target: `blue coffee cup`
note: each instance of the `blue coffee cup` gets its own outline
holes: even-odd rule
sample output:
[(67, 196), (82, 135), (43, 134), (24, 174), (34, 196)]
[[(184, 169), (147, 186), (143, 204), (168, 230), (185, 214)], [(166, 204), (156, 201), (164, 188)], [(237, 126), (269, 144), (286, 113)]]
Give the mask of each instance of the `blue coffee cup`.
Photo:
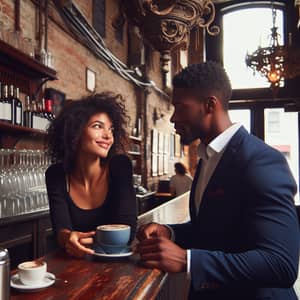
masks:
[(107, 224), (105, 225), (101, 225), (97, 227), (96, 232), (96, 247), (100, 247), (105, 253), (111, 254), (115, 254), (124, 252), (127, 248), (128, 243), (130, 239), (130, 226), (125, 224)]

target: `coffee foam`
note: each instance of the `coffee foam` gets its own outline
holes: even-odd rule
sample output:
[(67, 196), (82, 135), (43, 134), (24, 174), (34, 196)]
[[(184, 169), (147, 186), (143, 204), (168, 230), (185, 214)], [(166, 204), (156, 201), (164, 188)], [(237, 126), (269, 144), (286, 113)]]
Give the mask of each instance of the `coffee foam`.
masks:
[(44, 265), (44, 262), (34, 261), (27, 261), (29, 262), (25, 262), (21, 264), (20, 265), (19, 267), (23, 269), (31, 269), (38, 268)]
[(107, 224), (105, 225), (101, 225), (97, 227), (97, 230), (111, 231), (118, 230), (124, 230), (129, 228), (130, 227), (129, 225), (121, 224)]

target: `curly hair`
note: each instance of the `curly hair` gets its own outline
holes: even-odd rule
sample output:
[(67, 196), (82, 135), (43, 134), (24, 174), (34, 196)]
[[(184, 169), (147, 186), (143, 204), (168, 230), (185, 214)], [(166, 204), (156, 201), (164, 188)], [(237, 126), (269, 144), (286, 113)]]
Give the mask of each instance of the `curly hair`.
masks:
[(112, 156), (117, 153), (124, 153), (128, 144), (128, 136), (125, 128), (129, 123), (130, 119), (125, 108), (125, 100), (121, 95), (108, 92), (105, 92), (81, 98), (81, 99), (74, 101), (72, 101), (64, 107), (57, 117), (53, 120), (47, 131), (46, 142), (47, 151), (51, 158), (52, 162), (63, 162), (66, 173), (70, 173), (74, 169), (76, 155), (80, 139), (84, 128), (91, 117), (98, 113), (106, 113), (111, 120), (114, 128), (113, 134), (114, 142), (108, 154), (107, 158), (101, 160), (101, 164), (107, 163)]
[(180, 72), (174, 76), (172, 83), (174, 88), (185, 88), (198, 90), (204, 97), (209, 96), (213, 93), (219, 96), (224, 109), (228, 110), (228, 104), (230, 97), (231, 99), (232, 91), (231, 84), (228, 76), (225, 70), (219, 63), (212, 61), (208, 61), (203, 63), (190, 65), (185, 68)]

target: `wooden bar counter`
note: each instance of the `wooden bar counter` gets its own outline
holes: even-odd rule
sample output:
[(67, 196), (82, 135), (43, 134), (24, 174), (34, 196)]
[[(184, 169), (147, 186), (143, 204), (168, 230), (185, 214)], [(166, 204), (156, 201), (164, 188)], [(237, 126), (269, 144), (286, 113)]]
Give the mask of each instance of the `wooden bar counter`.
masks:
[[(143, 267), (139, 260), (139, 256), (135, 254), (127, 258), (114, 259), (110, 258), (103, 258), (92, 256), (88, 256), (84, 259), (77, 259), (69, 256), (61, 250), (58, 250), (45, 256), (43, 259), (47, 262), (48, 271), (54, 274), (57, 279), (53, 285), (47, 288), (36, 291), (28, 292), (23, 292), (16, 289), (11, 289), (11, 299), (16, 300), (34, 300), (55, 299), (59, 300), (72, 299), (107, 300), (148, 299), (146, 300), (156, 299), (168, 278), (168, 274), (156, 269), (150, 269)], [(140, 216), (138, 220), (139, 225), (153, 221), (161, 223), (180, 223), (188, 220), (188, 201), (189, 193), (186, 193)], [(17, 272), (13, 269), (12, 274)]]

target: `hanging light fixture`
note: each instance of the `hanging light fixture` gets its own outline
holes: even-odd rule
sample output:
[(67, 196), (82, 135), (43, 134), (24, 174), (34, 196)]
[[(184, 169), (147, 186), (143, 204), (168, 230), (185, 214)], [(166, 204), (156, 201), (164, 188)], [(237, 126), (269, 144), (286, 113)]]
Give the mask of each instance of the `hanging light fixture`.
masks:
[(161, 67), (164, 77), (169, 70), (169, 63), (171, 50), (177, 47), (183, 47), (187, 46), (189, 42), (190, 32), (193, 28), (204, 28), (208, 34), (213, 36), (218, 35), (220, 30), (218, 26), (212, 24), (215, 17), (215, 8), (213, 0), (124, 0), (122, 3), (125, 12), (131, 22), (138, 27), (143, 38), (155, 49), (159, 51), (161, 55)]
[(270, 42), (268, 47), (259, 47), (254, 53), (246, 55), (246, 65), (252, 69), (253, 69), (254, 73), (258, 72), (263, 76), (270, 82), (270, 86), (274, 93), (279, 89), (280, 83), (285, 79), (292, 78), (300, 75), (300, 67), (299, 62), (300, 54), (299, 50), (296, 49), (291, 46), (291, 36), (289, 36), (289, 45), (279, 45), (279, 38), (278, 27), (275, 26), (276, 20), (276, 10), (272, 2), (272, 25), (270, 38)]

